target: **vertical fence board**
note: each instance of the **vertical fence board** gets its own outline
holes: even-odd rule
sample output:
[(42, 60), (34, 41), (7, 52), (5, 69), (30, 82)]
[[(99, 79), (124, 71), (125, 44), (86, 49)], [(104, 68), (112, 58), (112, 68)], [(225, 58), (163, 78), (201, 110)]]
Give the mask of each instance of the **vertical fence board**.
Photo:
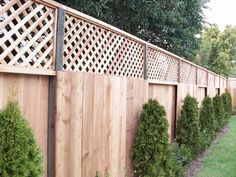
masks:
[(82, 144), (82, 157), (83, 155), (82, 164), (82, 176), (94, 176), (96, 172), (97, 171), (93, 169), (93, 163), (92, 165), (93, 159), (93, 136), (94, 126), (93, 128), (94, 120), (94, 112), (93, 114), (94, 108), (94, 103), (93, 105), (94, 99), (94, 75), (90, 74), (84, 74), (84, 87), (83, 106), (83, 115)]

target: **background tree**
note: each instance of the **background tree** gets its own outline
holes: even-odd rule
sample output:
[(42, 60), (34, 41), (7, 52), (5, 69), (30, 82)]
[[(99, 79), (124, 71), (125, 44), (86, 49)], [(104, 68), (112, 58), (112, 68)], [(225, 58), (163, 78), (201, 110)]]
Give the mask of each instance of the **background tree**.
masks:
[(198, 47), (199, 40), (194, 35), (201, 33), (203, 22), (203, 17), (202, 10), (207, 0), (128, 0), (130, 1), (118, 0), (115, 1), (111, 0), (56, 0), (70, 6), (80, 11), (102, 20), (117, 27), (154, 44), (167, 50), (193, 61), (195, 57), (195, 53)]
[(209, 69), (218, 74), (226, 76), (232, 75), (234, 73), (235, 67), (234, 63), (236, 58), (236, 27), (228, 26), (226, 28), (223, 32), (220, 32), (218, 26), (214, 24), (204, 30), (201, 35), (201, 39), (200, 46), (197, 52), (197, 58), (196, 56), (197, 63)]

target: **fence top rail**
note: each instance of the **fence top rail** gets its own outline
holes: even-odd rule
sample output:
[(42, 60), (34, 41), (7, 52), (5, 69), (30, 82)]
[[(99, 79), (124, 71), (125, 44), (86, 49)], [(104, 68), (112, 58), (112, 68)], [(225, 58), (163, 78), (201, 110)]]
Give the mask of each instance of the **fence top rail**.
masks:
[(166, 50), (156, 46), (137, 37), (118, 28), (108, 24), (102, 21), (90, 16), (71, 8), (60, 3), (56, 2), (52, 0), (33, 0), (36, 2), (43, 4), (47, 6), (55, 9), (59, 8), (63, 9), (69, 14), (91, 23), (102, 27), (113, 32), (121, 35), (125, 37), (133, 40), (143, 45), (147, 45), (147, 46), (159, 51), (163, 53), (172, 57), (173, 58), (189, 64), (196, 67), (197, 68), (203, 70), (216, 76), (220, 78), (225, 79), (227, 79), (222, 76), (218, 75), (217, 74), (189, 61), (185, 59)]

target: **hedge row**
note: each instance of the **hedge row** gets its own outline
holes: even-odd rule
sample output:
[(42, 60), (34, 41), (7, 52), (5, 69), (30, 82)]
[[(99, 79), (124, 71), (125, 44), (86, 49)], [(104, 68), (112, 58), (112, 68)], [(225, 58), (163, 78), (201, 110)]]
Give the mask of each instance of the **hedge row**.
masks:
[(169, 145), (167, 132), (168, 126), (166, 117), (166, 113), (163, 106), (162, 106), (155, 100), (151, 100), (143, 106), (143, 110), (141, 114), (141, 118), (132, 150), (133, 163), (135, 175), (139, 177), (183, 177), (186, 165), (195, 158), (202, 151), (210, 145), (216, 134), (225, 124), (231, 115), (232, 109), (232, 100), (230, 94), (226, 92), (220, 96), (216, 96), (212, 99), (209, 97), (205, 97), (202, 104), (199, 112), (198, 103), (196, 99), (188, 95), (184, 100), (184, 101), (180, 116), (177, 121), (176, 138), (175, 142)]
[(232, 110), (232, 102), (231, 95), (227, 92), (220, 96), (218, 95), (212, 99), (208, 96), (204, 98), (199, 112), (198, 107), (197, 108), (198, 103), (196, 99), (188, 95), (184, 100), (184, 102), (180, 116), (177, 123), (177, 133), (176, 142), (181, 146), (190, 151), (190, 155), (188, 155), (189, 162), (190, 161), (195, 158), (199, 153), (207, 148), (210, 144), (214, 138), (216, 134), (227, 122), (231, 114)]

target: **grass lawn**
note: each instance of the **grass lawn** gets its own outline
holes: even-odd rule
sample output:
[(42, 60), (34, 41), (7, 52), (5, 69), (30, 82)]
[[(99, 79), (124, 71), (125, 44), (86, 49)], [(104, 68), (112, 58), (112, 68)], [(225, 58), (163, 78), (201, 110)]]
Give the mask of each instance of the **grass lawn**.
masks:
[(236, 177), (236, 116), (233, 116), (229, 121), (229, 129), (223, 137), (224, 138), (220, 139), (218, 143), (214, 145), (209, 153), (204, 159), (203, 166), (195, 176), (196, 177)]

